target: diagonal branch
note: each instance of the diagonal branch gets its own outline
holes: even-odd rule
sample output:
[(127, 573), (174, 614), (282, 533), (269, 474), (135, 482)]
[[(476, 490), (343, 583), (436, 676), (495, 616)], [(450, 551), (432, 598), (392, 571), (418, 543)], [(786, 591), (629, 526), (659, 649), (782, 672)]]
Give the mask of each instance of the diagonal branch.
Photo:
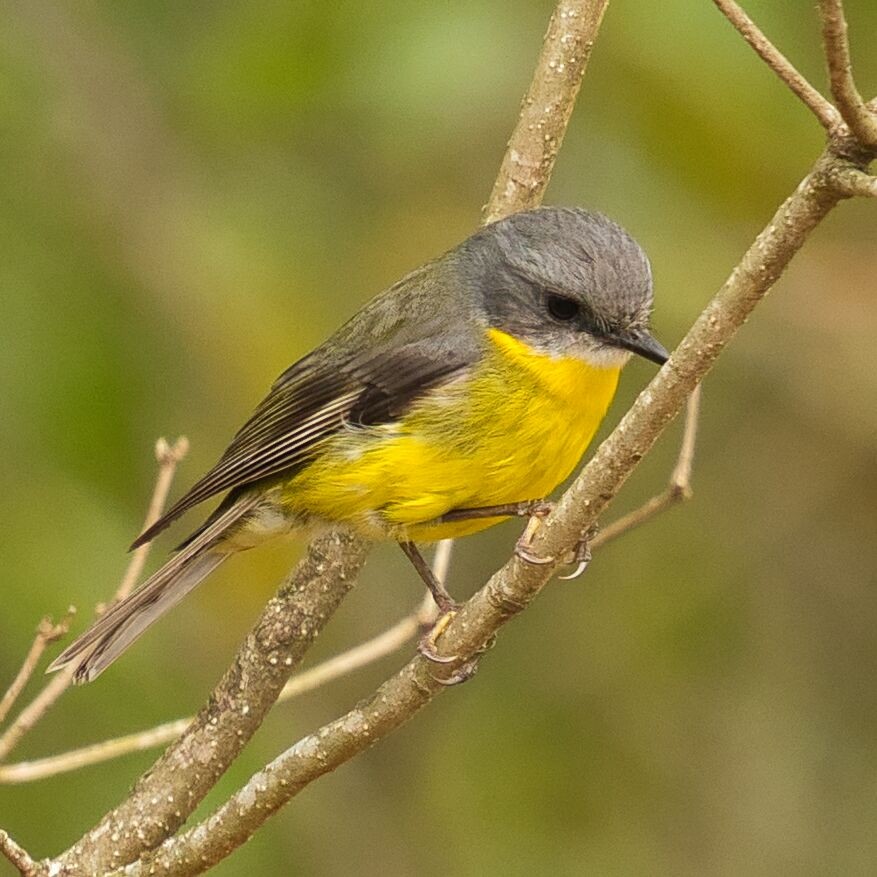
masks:
[(819, 0), (824, 47), (829, 74), (831, 91), (840, 113), (856, 140), (867, 149), (877, 149), (877, 115), (866, 104), (858, 90), (853, 76), (848, 34), (848, 28), (842, 0)]
[(137, 782), (130, 795), (56, 862), (74, 873), (101, 873), (125, 863), (175, 832), (227, 769), (257, 728), (320, 631), (353, 586), (366, 552), (363, 542), (340, 532), (316, 540), (309, 553), (272, 598), (213, 693), (187, 730)]
[(37, 864), (30, 856), (25, 849), (12, 839), (6, 831), (0, 829), (0, 852), (19, 872), (22, 877), (26, 877), (39, 873)]
[(598, 0), (568, 2), (560, 1), (552, 14), (531, 83), (522, 102), (519, 118), (511, 137), (488, 203), (483, 210), (483, 222), (487, 224), (515, 212), (539, 205), (546, 189), (572, 113), (582, 80), (608, 1)]
[(842, 119), (836, 108), (805, 78), (758, 27), (741, 6), (733, 0), (712, 0), (715, 4), (744, 39), (776, 74), (805, 105), (809, 108), (829, 134), (837, 133), (842, 123)]
[(454, 661), (437, 669), (419, 655), (355, 709), (295, 744), (256, 775), (203, 823), (164, 843), (160, 848), (124, 870), (125, 875), (168, 874), (185, 877), (202, 873), (247, 840), (264, 821), (315, 779), (331, 771), (401, 726), (444, 689), (443, 680), (491, 643), (499, 628), (529, 605), (547, 583), (561, 557), (591, 527), (712, 366), (718, 356), (775, 282), (814, 228), (840, 200), (827, 175), (836, 159), (826, 153), (761, 233), (670, 358), (600, 448), (535, 535), (530, 550), (545, 563), (534, 563), (515, 556), (461, 608), (438, 643), (442, 654), (456, 656)]

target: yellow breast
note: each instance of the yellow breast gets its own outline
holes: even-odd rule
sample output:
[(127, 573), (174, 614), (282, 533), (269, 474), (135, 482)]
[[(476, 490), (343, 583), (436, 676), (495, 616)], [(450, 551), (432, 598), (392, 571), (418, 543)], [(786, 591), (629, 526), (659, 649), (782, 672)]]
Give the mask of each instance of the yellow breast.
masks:
[(407, 538), (423, 542), (469, 534), (494, 524), (501, 519), (483, 519), (439, 525), (421, 526), (452, 509), (496, 505), (546, 497), (570, 474), (582, 456), (604, 416), (618, 383), (619, 369), (595, 366), (575, 358), (556, 358), (539, 353), (500, 330), (489, 329), (488, 353), (470, 375), (426, 395), (398, 422), (365, 429), (349, 429), (328, 441), (315, 461), (293, 477), (283, 488), (284, 503), (291, 512), (352, 524), (371, 538)]

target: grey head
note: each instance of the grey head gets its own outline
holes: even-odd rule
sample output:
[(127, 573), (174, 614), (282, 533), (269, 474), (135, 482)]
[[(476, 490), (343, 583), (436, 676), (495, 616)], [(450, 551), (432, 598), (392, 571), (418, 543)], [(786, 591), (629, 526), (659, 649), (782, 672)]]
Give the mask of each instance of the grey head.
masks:
[(633, 352), (661, 365), (668, 357), (667, 351), (649, 332), (648, 323), (653, 301), (651, 270), (645, 253), (626, 231), (605, 216), (577, 208), (547, 207), (515, 214), (482, 229), (458, 247), (458, 265), (468, 288), (481, 297), (480, 305), (490, 325), (510, 334), (542, 352), (559, 356), (576, 356), (598, 365), (621, 366)]

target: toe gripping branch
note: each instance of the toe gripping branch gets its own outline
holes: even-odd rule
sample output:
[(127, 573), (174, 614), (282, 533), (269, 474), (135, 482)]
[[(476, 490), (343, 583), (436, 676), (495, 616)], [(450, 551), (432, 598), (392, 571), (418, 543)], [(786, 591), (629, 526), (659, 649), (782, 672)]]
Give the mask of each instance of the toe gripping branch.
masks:
[[(553, 511), (555, 504), (547, 501), (539, 501), (520, 505), (527, 508), (519, 514), (527, 514), (529, 519), (524, 531), (516, 543), (515, 555), (525, 562), (536, 565), (543, 565), (556, 562), (554, 556), (538, 556), (532, 550), (532, 541), (544, 518)], [(571, 580), (577, 578), (585, 572), (592, 558), (590, 547), (590, 542), (597, 534), (597, 527), (595, 523), (582, 535), (567, 558), (563, 562), (575, 567), (570, 574), (559, 576), (560, 580)]]

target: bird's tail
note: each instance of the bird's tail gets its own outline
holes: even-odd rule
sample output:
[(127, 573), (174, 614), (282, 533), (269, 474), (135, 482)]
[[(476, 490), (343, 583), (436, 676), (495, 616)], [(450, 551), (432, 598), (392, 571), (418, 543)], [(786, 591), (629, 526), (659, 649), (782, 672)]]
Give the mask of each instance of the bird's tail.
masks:
[(219, 515), (188, 544), (129, 596), (112, 606), (81, 636), (66, 649), (47, 669), (50, 673), (75, 663), (74, 681), (79, 683), (92, 681), (122, 654), (149, 626), (190, 592), (229, 556), (229, 552), (217, 548), (217, 542), (255, 506), (255, 500), (247, 498), (239, 501)]

